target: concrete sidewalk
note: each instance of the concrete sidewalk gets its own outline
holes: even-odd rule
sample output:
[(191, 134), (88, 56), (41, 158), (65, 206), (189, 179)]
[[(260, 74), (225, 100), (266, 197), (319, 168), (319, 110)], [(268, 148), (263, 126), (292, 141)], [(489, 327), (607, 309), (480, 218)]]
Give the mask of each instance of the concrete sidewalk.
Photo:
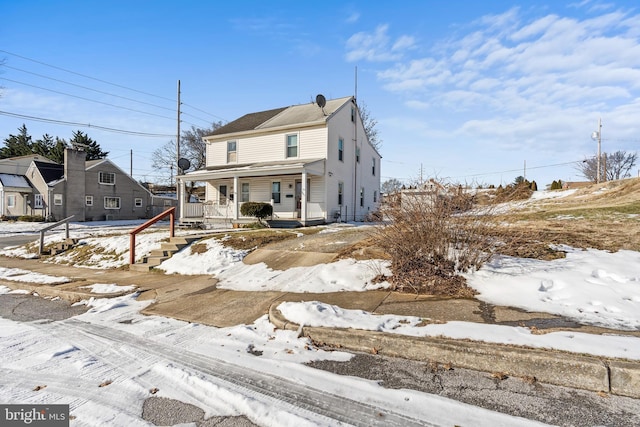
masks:
[(21, 269), (54, 276), (67, 276), (71, 282), (58, 285), (44, 285), (3, 280), (0, 283), (13, 289), (27, 289), (44, 296), (57, 296), (73, 301), (95, 297), (117, 296), (92, 294), (84, 287), (97, 283), (135, 285), (140, 293), (139, 299), (156, 301), (142, 313), (163, 316), (219, 327), (253, 323), (256, 319), (266, 314), (277, 327), (300, 331), (317, 343), (342, 348), (421, 360), (451, 363), (455, 366), (491, 372), (506, 372), (514, 376), (532, 376), (543, 382), (640, 398), (640, 362), (608, 359), (556, 351), (527, 349), (513, 346), (437, 338), (418, 338), (349, 329), (299, 327), (288, 322), (277, 310), (278, 304), (285, 301), (319, 301), (348, 309), (359, 309), (374, 313), (416, 316), (435, 322), (460, 321), (532, 327), (544, 332), (562, 330), (599, 334), (607, 333), (611, 334), (640, 336), (640, 331), (629, 332), (586, 326), (546, 313), (532, 313), (508, 307), (493, 306), (474, 299), (451, 299), (411, 295), (388, 291), (348, 292), (327, 293), (247, 292), (216, 289), (217, 280), (209, 275), (192, 276), (166, 275), (161, 272), (139, 272), (122, 269), (100, 270), (45, 263), (37, 260), (0, 257), (0, 267)]

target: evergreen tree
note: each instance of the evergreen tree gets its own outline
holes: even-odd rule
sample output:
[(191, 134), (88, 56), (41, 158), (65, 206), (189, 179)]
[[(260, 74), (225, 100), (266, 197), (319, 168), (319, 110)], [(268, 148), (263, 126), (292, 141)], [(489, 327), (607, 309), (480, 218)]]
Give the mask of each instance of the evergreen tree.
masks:
[(56, 137), (55, 142), (52, 146), (47, 156), (50, 159), (59, 164), (64, 164), (64, 151), (67, 146), (66, 140)]
[(25, 123), (22, 127), (18, 128), (19, 132), (16, 136), (11, 134), (4, 141), (4, 147), (0, 148), (0, 158), (8, 158), (28, 155), (32, 154), (32, 147), (33, 143), (32, 138), (28, 133)]
[(76, 147), (82, 149), (86, 152), (86, 160), (94, 160), (101, 159), (107, 157), (108, 153), (103, 151), (102, 150), (98, 143), (91, 138), (86, 134), (79, 130), (74, 132), (73, 132), (71, 140), (69, 142), (72, 147)]
[(54, 145), (54, 137), (46, 133), (41, 139), (36, 140), (32, 147), (32, 153), (41, 155), (49, 158), (49, 154)]

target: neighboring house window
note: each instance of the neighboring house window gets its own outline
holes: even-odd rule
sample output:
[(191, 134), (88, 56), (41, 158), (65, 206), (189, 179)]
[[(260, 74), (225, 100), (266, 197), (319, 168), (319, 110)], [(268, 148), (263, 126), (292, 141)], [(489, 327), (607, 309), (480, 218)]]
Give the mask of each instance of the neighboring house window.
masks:
[(115, 173), (107, 172), (99, 172), (99, 183), (101, 184), (114, 185), (115, 183)]
[(35, 194), (34, 197), (34, 208), (37, 209), (41, 209), (44, 207), (43, 202), (43, 195), (41, 194)]
[(86, 195), (85, 198), (85, 205), (88, 206), (93, 206), (93, 196), (89, 195)]
[(375, 176), (376, 174), (376, 159), (374, 158), (372, 158), (372, 175)]
[(355, 122), (355, 116), (356, 118), (355, 111), (355, 107), (351, 107), (351, 121), (354, 122)]
[(377, 201), (377, 190), (374, 190), (373, 197), (373, 202), (376, 203)]
[(120, 197), (111, 197), (107, 196), (105, 197), (104, 198), (104, 208), (107, 209), (120, 209)]
[(63, 199), (62, 194), (54, 194), (54, 205), (59, 206), (61, 206), (63, 203)]
[(16, 204), (16, 196), (14, 195), (8, 195), (7, 198), (7, 207), (10, 208), (14, 208)]
[(360, 196), (360, 206), (363, 207), (364, 205), (364, 197), (365, 191), (364, 187), (361, 187)]
[(343, 195), (344, 183), (342, 182), (338, 182), (338, 205), (342, 206), (343, 202)]
[(294, 157), (298, 157), (298, 137), (297, 133), (292, 135), (287, 135), (286, 138), (287, 147), (286, 148), (286, 156), (287, 158)]
[(136, 198), (135, 197), (134, 202), (135, 207), (142, 207), (143, 203), (143, 199), (141, 198)]
[(237, 142), (235, 141), (228, 141), (227, 144), (227, 163), (233, 163), (237, 161)]
[(220, 203), (218, 204), (223, 206), (227, 204), (227, 185), (220, 185), (219, 188), (219, 200), (217, 201)]
[(241, 202), (246, 202), (250, 201), (250, 184), (248, 183), (242, 183), (241, 186)]
[(274, 202), (279, 204), (281, 201), (281, 183), (279, 182), (272, 182), (272, 198)]
[(360, 163), (360, 147), (356, 147), (356, 162), (359, 163)]
[(344, 141), (341, 137), (338, 142), (338, 160), (343, 161), (344, 155)]

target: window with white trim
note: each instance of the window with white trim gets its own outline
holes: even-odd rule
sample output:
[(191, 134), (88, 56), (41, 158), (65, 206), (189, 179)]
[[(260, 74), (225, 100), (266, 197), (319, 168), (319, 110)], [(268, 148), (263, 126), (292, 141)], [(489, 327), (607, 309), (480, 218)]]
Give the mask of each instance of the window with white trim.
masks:
[(134, 206), (137, 207), (142, 207), (143, 205), (143, 199), (141, 198), (134, 198)]
[(88, 206), (93, 206), (93, 196), (91, 195), (86, 195), (85, 198), (85, 205)]
[(373, 158), (372, 159), (372, 175), (375, 176), (376, 174), (376, 161), (375, 157)]
[(16, 205), (16, 196), (14, 195), (7, 195), (7, 207), (10, 208), (14, 208)]
[(35, 194), (34, 197), (34, 208), (37, 209), (42, 209), (44, 206), (43, 199), (43, 195), (41, 194)]
[(359, 163), (360, 163), (360, 147), (356, 147), (356, 162)]
[(298, 157), (298, 135), (296, 134), (286, 135), (286, 156), (287, 158)]
[(228, 201), (227, 194), (228, 194), (227, 185), (220, 185), (219, 188), (218, 198), (218, 202), (220, 206), (226, 206), (227, 204), (227, 199)]
[(338, 143), (338, 160), (343, 161), (344, 161), (344, 140), (341, 138), (339, 138)]
[(343, 197), (344, 183), (342, 182), (338, 182), (338, 205), (342, 206), (343, 202)]
[(120, 197), (105, 196), (104, 199), (104, 208), (107, 209), (120, 209), (121, 204), (120, 203)]
[(104, 172), (100, 171), (99, 174), (99, 184), (114, 185), (115, 183), (115, 173), (111, 172)]
[(58, 206), (62, 206), (63, 204), (63, 198), (62, 194), (54, 194), (54, 205)]
[(364, 205), (364, 197), (365, 191), (364, 187), (361, 187), (360, 194), (360, 206), (363, 207)]
[(227, 144), (227, 163), (233, 163), (237, 162), (237, 142), (235, 141), (228, 141)]
[(376, 203), (377, 201), (378, 196), (377, 191), (378, 190), (374, 190), (373, 195), (373, 202)]
[(242, 183), (241, 186), (241, 202), (249, 202), (250, 200), (250, 184), (248, 183)]

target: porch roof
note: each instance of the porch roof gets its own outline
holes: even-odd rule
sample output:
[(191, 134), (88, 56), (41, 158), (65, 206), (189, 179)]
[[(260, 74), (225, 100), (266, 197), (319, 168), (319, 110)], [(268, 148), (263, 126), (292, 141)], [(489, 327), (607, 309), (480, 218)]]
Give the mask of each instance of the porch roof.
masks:
[(189, 181), (200, 181), (238, 177), (252, 177), (277, 175), (298, 174), (304, 172), (314, 175), (324, 175), (325, 171), (325, 159), (314, 159), (310, 160), (297, 160), (266, 162), (260, 162), (228, 165), (212, 167), (191, 172), (177, 177), (182, 180)]

